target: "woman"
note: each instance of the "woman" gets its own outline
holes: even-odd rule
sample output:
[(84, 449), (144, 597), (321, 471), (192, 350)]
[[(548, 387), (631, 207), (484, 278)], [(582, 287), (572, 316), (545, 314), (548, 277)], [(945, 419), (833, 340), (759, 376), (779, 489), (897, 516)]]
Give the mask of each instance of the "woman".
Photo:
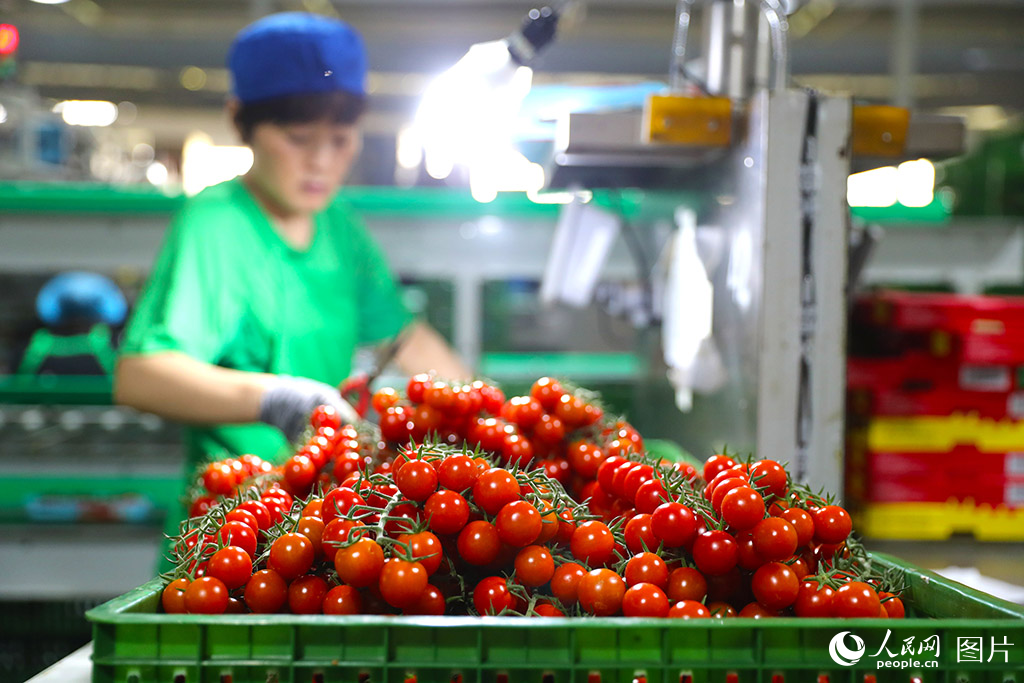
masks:
[(330, 402), (351, 419), (354, 413), (334, 388), (350, 374), (353, 351), (359, 345), (387, 342), (402, 332), (402, 343), (394, 360), (407, 373), (433, 369), (443, 377), (466, 378), (471, 373), (433, 329), (410, 318), (379, 249), (353, 214), (335, 197), (360, 149), (359, 119), (365, 108), (366, 55), (359, 35), (344, 22), (303, 13), (281, 13), (261, 19), (240, 32), (228, 54), (234, 94), (226, 106), (240, 137), (253, 151), (253, 166), (245, 176), (211, 187), (188, 200), (171, 225), (149, 281), (129, 322), (115, 376), (115, 401), (189, 424), (187, 472), (205, 459), (248, 453), (280, 462), (316, 405)]

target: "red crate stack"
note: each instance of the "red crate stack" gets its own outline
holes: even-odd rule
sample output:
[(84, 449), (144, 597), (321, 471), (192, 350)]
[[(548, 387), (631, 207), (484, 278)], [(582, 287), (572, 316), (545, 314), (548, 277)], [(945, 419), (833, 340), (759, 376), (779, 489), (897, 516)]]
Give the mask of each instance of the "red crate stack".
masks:
[(847, 454), (847, 494), (851, 502), (865, 505), (900, 503), (939, 503), (954, 500), (989, 506), (1024, 507), (1024, 443), (1019, 452), (990, 452), (972, 439), (970, 434), (959, 434), (954, 448), (937, 452), (926, 442), (918, 449), (893, 449), (871, 440), (873, 422), (925, 418), (942, 428), (942, 418), (976, 416), (981, 424), (998, 427), (1024, 420), (1024, 389), (1018, 380), (1024, 361), (1024, 297), (1000, 297), (881, 291), (858, 297), (851, 311), (850, 348), (847, 369), (847, 410), (850, 429)]

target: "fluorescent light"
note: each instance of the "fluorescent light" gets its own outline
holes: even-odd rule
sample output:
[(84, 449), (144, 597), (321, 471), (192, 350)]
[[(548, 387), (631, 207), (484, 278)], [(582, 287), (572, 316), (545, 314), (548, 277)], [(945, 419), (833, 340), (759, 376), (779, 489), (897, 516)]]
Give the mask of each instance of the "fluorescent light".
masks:
[(53, 112), (61, 114), (64, 121), (69, 125), (103, 127), (112, 125), (118, 118), (118, 107), (113, 103), (108, 101), (94, 100), (68, 100), (56, 104), (53, 108)]
[(166, 184), (168, 180), (169, 174), (167, 167), (162, 162), (154, 161), (147, 167), (145, 175), (148, 182), (155, 186), (162, 186)]
[(918, 159), (920, 160), (903, 162), (898, 167), (897, 197), (900, 203), (908, 207), (922, 207), (930, 205), (934, 198), (935, 172), (934, 166), (928, 159)]
[(64, 4), (70, 0), (31, 0), (35, 2), (39, 4), (52, 5)]
[(182, 189), (187, 196), (194, 195), (204, 188), (246, 173), (252, 165), (253, 158), (251, 149), (244, 146), (224, 146), (214, 145), (211, 138), (203, 133), (193, 133), (186, 138), (182, 153)]
[(8, 114), (6, 108), (0, 103), (0, 124), (7, 122)]
[(881, 207), (887, 207), (896, 204), (898, 199), (897, 189), (899, 173), (896, 167), (890, 166), (853, 174), (848, 177), (847, 201), (850, 206)]

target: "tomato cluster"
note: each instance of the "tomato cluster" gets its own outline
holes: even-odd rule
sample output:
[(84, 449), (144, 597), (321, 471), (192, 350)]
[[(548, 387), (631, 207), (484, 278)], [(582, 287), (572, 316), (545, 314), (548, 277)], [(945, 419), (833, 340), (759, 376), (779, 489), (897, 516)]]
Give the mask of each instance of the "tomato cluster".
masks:
[[(699, 469), (690, 464), (660, 461), (644, 453), (643, 439), (627, 422), (606, 416), (590, 394), (544, 377), (533, 384), (528, 395), (505, 398), (498, 388), (483, 382), (457, 386), (419, 374), (403, 390), (382, 389), (372, 397), (381, 421), (379, 434), (367, 426), (342, 425), (327, 408), (311, 415), (309, 434), (283, 468), (255, 467), (247, 487), (234, 480), (216, 505), (189, 520), (175, 549), (176, 571), (169, 576), (162, 603), (167, 612), (217, 613), (232, 612), (319, 614), (491, 614), (541, 616), (742, 617), (786, 616), (903, 617), (897, 577), (872, 574), (869, 558), (852, 535), (847, 511), (791, 482), (783, 464), (767, 459), (741, 461), (725, 453), (713, 456)], [(238, 467), (224, 460), (203, 472), (225, 473)]]

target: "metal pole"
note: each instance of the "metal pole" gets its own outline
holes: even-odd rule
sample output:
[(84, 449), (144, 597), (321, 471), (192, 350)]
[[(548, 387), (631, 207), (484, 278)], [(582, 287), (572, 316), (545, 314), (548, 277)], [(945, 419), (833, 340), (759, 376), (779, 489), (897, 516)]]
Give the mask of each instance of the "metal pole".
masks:
[(898, 0), (894, 23), (893, 48), (891, 56), (891, 69), (893, 81), (893, 92), (892, 101), (895, 106), (911, 108), (915, 102), (914, 79), (917, 69), (917, 50), (919, 39), (919, 17), (918, 0)]

